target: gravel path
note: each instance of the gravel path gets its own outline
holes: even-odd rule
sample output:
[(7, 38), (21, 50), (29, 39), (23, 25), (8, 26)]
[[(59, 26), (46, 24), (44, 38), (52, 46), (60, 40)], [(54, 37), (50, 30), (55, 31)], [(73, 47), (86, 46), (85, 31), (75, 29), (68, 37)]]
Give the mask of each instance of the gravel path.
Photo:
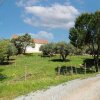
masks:
[(54, 87), (50, 87), (50, 89), (43, 91), (39, 91), (32, 93), (34, 92), (27, 94), (29, 95), (17, 97), (17, 98), (13, 100), (100, 100), (100, 75), (97, 76), (92, 78), (91, 78), (80, 80), (82, 79), (78, 79), (64, 83), (60, 85)]

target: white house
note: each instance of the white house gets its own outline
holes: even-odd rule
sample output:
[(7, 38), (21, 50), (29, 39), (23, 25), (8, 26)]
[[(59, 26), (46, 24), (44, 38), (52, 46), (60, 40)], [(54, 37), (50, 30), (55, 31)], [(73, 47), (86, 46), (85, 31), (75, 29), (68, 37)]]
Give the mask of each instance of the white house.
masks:
[(27, 46), (26, 51), (26, 53), (39, 53), (42, 52), (38, 49), (40, 49), (41, 45), (47, 44), (49, 42), (47, 40), (37, 39), (33, 39), (33, 41), (35, 44), (34, 48), (31, 46)]
[[(32, 42), (36, 45), (34, 47), (30, 46), (27, 46), (26, 49), (26, 53), (40, 53), (42, 51), (39, 50), (42, 44), (43, 45), (48, 43), (48, 41), (47, 40), (39, 39), (33, 39)], [(12, 38), (16, 39), (17, 37), (18, 39), (18, 35), (13, 35)]]

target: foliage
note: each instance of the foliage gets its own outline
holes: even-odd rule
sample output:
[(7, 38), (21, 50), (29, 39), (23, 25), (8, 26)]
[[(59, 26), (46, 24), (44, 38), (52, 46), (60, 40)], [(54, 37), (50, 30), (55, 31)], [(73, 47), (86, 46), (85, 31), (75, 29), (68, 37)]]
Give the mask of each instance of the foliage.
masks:
[(16, 47), (18, 51), (18, 55), (19, 54), (25, 53), (26, 49), (26, 48), (28, 45), (32, 45), (33, 43), (31, 36), (27, 33), (23, 35), (18, 37), (19, 38), (14, 38), (11, 40), (12, 44), (13, 42)]
[(7, 56), (7, 47), (9, 43), (9, 41), (7, 40), (0, 40), (0, 63), (3, 63), (5, 59)]
[(43, 53), (43, 55), (52, 56), (54, 53), (55, 55), (55, 49), (54, 51), (55, 47), (55, 44), (54, 43), (50, 43), (48, 44), (43, 45), (40, 47), (40, 51), (44, 52)]
[(70, 55), (74, 55), (76, 52), (76, 48), (70, 43), (68, 43), (67, 46), (68, 52), (69, 50)]
[(60, 55), (64, 62), (65, 60), (66, 62), (66, 57), (67, 57), (70, 51), (67, 45), (67, 43), (63, 42), (58, 42), (57, 44), (56, 42), (56, 46), (55, 49), (58, 54), (60, 54)]
[(9, 43), (9, 45), (7, 47), (7, 58), (9, 61), (9, 57), (17, 54), (17, 50), (14, 44), (13, 43)]
[[(96, 11), (96, 12), (91, 14), (87, 13), (84, 13), (77, 18), (75, 24), (75, 26), (74, 27), (70, 29), (70, 36), (69, 34), (70, 42), (77, 48), (83, 48), (83, 46), (87, 45), (92, 48), (89, 49), (92, 50), (93, 56), (94, 56), (96, 71), (98, 71), (98, 64), (100, 52), (100, 11)], [(96, 49), (95, 47), (96, 45)]]
[(41, 46), (40, 49), (43, 53), (43, 55), (47, 55), (52, 56), (54, 54), (60, 54), (61, 59), (64, 61), (66, 61), (66, 58), (70, 53), (73, 54), (75, 49), (74, 48), (71, 44), (67, 44), (66, 42), (60, 42), (56, 43), (51, 43), (44, 45)]
[(6, 40), (8, 39), (4, 40), (0, 40), (0, 63), (2, 63), (6, 60), (8, 59), (9, 61), (9, 57), (16, 54), (17, 52), (16, 48), (11, 42), (10, 44), (10, 40)]

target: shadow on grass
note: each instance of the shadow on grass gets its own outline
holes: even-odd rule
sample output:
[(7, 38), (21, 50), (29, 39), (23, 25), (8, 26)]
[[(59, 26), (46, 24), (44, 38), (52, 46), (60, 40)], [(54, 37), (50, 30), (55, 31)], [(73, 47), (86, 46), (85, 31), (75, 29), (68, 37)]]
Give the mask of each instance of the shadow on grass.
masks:
[(0, 82), (1, 81), (5, 80), (7, 77), (7, 76), (1, 73), (3, 70), (4, 72), (4, 69), (0, 69)]
[[(95, 64), (94, 59), (86, 59), (83, 61), (83, 65), (87, 64), (86, 65), (86, 68), (92, 68), (90, 67), (95, 66)], [(100, 66), (100, 58), (99, 61), (98, 65)]]
[(10, 59), (9, 60), (9, 61), (13, 61), (16, 60), (12, 58)]
[[(80, 67), (81, 68), (78, 68), (74, 66), (63, 66), (55, 68), (55, 70), (56, 74), (60, 75), (64, 75), (67, 74), (65, 75), (76, 74), (84, 74), (85, 72), (84, 68)], [(94, 73), (95, 71), (94, 70), (86, 69), (86, 73)]]
[(5, 75), (0, 73), (0, 81), (2, 81), (6, 79), (8, 77)]
[(34, 56), (34, 54), (32, 53), (26, 53), (23, 55), (28, 56)]
[(53, 59), (49, 61), (58, 62), (69, 62), (71, 60), (67, 59), (64, 61), (61, 59)]
[(4, 63), (0, 63), (0, 65), (10, 65), (14, 63), (15, 62), (2, 62)]
[(56, 54), (52, 55), (50, 55), (38, 54), (38, 56), (42, 57), (40, 58), (44, 57), (45, 58), (46, 57), (51, 58), (56, 56)]

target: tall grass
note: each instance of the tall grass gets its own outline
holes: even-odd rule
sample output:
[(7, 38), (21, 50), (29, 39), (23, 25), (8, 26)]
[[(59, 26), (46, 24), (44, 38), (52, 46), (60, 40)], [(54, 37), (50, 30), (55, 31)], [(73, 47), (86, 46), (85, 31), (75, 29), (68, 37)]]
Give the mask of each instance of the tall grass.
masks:
[[(89, 76), (89, 74), (87, 75), (82, 75), (84, 74), (78, 75), (80, 74), (67, 76), (62, 75), (58, 76), (55, 71), (55, 68), (58, 66), (64, 66), (62, 65), (68, 66), (72, 65), (73, 66), (79, 67), (79, 64), (82, 64), (84, 59), (87, 58), (92, 58), (89, 56), (69, 56), (66, 58), (70, 60), (67, 62), (65, 62), (55, 61), (55, 59), (58, 59), (59, 57), (59, 55), (55, 56), (51, 58), (42, 58), (37, 54), (33, 54), (31, 55), (23, 55), (12, 57), (14, 59), (10, 61), (12, 64), (6, 65), (0, 65), (0, 73), (5, 76), (0, 82), (0, 98), (4, 100), (9, 100), (15, 97), (16, 96), (20, 95), (25, 94), (32, 91), (36, 91), (36, 90), (48, 88), (48, 86), (60, 84), (60, 83), (64, 82), (77, 78)], [(26, 82), (25, 79), (25, 73), (26, 75)], [(52, 60), (54, 59), (54, 60), (53, 62)]]

